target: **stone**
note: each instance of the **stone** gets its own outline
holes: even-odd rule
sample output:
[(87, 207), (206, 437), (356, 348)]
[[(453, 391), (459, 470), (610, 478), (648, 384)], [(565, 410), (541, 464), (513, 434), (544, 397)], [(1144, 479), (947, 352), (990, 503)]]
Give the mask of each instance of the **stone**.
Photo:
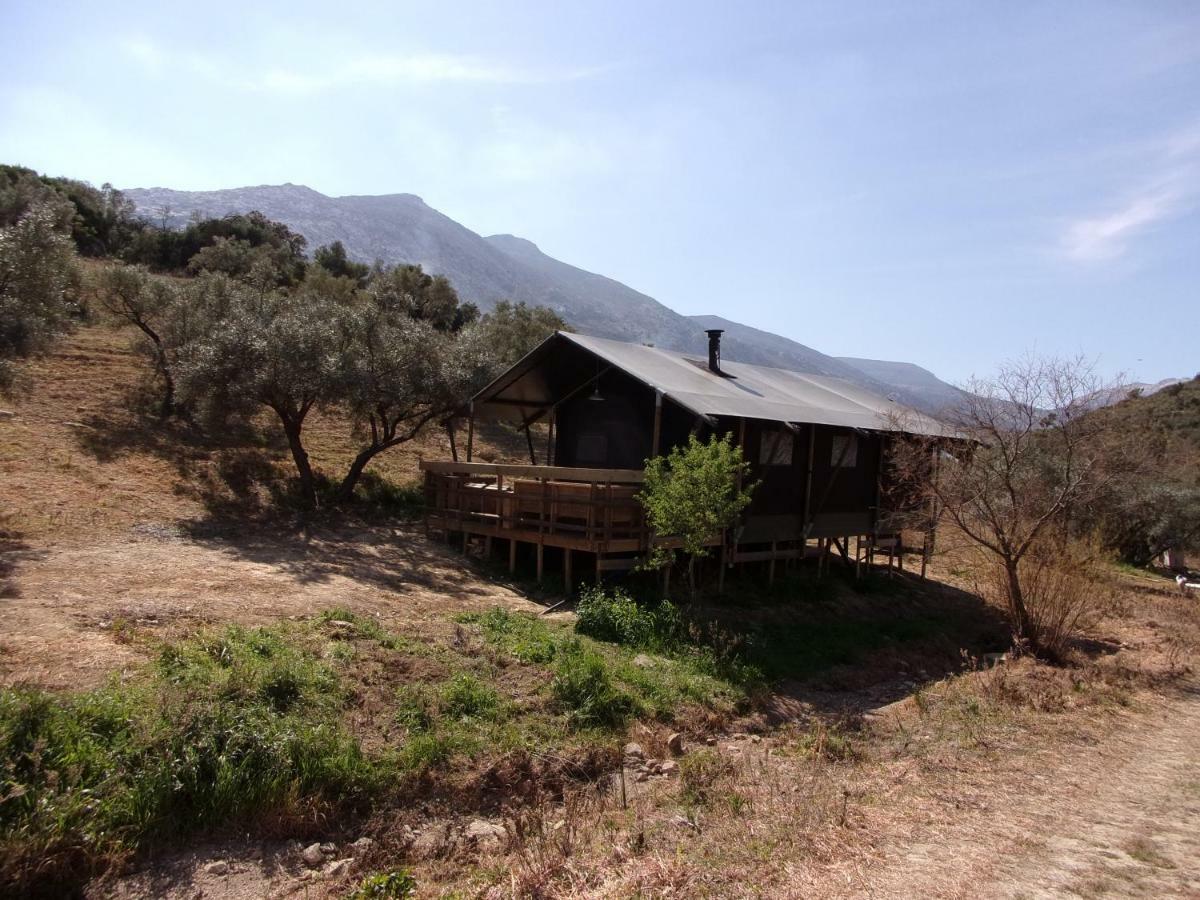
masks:
[(752, 735), (750, 739), (752, 743), (756, 744), (761, 743), (761, 736), (757, 735)]
[(659, 768), (659, 773), (665, 776), (670, 776), (676, 774), (678, 770), (678, 764), (673, 761), (669, 760), (663, 762)]
[(498, 847), (507, 834), (506, 829), (501, 825), (481, 819), (475, 819), (466, 828), (464, 834), (478, 846), (482, 848), (493, 848)]
[(311, 868), (318, 867), (324, 863), (324, 857), (320, 843), (313, 843), (308, 846), (302, 851), (301, 856), (304, 863)]
[(647, 773), (643, 770), (638, 770), (634, 775), (634, 782), (645, 782), (649, 777)]
[(0, 409), (0, 420), (10, 420), (15, 417), (15, 413), (13, 411)]
[(715, 736), (710, 736), (705, 739), (705, 744), (708, 746), (714, 746), (717, 744), (717, 740)]
[(331, 861), (325, 866), (323, 871), (326, 876), (336, 878), (349, 873), (353, 867), (354, 861), (353, 857), (348, 857)]
[(326, 855), (334, 855), (337, 851), (336, 845), (331, 842), (320, 843), (320, 851)]
[(639, 653), (634, 657), (632, 661), (634, 665), (644, 668), (653, 668), (656, 664), (653, 658), (643, 653)]
[(684, 827), (698, 831), (699, 829), (698, 825), (694, 822), (681, 815), (677, 814), (670, 819), (670, 823), (679, 827)]
[(216, 876), (223, 876), (228, 874), (230, 870), (229, 862), (222, 860), (219, 860), (208, 863), (204, 868), (204, 872), (209, 875)]
[(429, 858), (440, 854), (449, 842), (449, 835), (444, 826), (433, 825), (424, 829), (413, 839), (412, 846), (414, 853), (421, 857)]
[(363, 836), (359, 838), (349, 846), (358, 853), (364, 853), (372, 849), (376, 842), (371, 838)]
[(676, 732), (671, 734), (667, 740), (667, 747), (671, 754), (678, 756), (683, 754), (683, 737), (681, 733)]
[(625, 745), (624, 752), (624, 756), (628, 759), (644, 759), (645, 753), (641, 745), (635, 742), (630, 742)]

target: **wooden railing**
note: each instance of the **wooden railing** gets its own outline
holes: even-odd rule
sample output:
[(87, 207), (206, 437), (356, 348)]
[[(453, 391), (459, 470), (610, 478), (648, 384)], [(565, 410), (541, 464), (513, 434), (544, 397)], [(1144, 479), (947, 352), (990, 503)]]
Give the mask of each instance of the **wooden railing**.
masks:
[(505, 537), (591, 551), (639, 550), (648, 546), (649, 536), (643, 510), (636, 495), (645, 475), (639, 470), (421, 461), (425, 482), (427, 517), (431, 524), (445, 529)]

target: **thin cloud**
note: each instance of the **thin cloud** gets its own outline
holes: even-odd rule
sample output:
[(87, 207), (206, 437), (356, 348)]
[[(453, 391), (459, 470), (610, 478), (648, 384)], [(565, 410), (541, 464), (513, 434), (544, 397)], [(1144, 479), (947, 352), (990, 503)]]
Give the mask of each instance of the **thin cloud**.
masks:
[(603, 72), (606, 67), (578, 67), (566, 69), (527, 68), (471, 56), (444, 54), (405, 54), (356, 56), (352, 59), (323, 60), (319, 65), (298, 69), (284, 66), (261, 70), (248, 70), (231, 63), (193, 53), (170, 53), (146, 38), (132, 38), (121, 44), (125, 55), (137, 64), (154, 71), (160, 71), (168, 62), (224, 88), (252, 92), (303, 95), (356, 86), (419, 86), (451, 83), (505, 85), (552, 83), (587, 78)]
[(1069, 225), (1063, 241), (1067, 256), (1078, 261), (1095, 261), (1118, 257), (1124, 253), (1134, 237), (1156, 223), (1169, 218), (1178, 212), (1185, 197), (1180, 191), (1164, 191), (1136, 197), (1114, 212), (1100, 216), (1078, 220)]
[(1125, 254), (1136, 240), (1159, 224), (1186, 214), (1196, 207), (1200, 192), (1200, 124), (1171, 135), (1151, 148), (1154, 159), (1146, 167), (1158, 170), (1158, 175), (1125, 199), (1114, 209), (1098, 215), (1083, 217), (1068, 223), (1061, 237), (1062, 248), (1068, 258), (1080, 262), (1093, 262), (1117, 258)]

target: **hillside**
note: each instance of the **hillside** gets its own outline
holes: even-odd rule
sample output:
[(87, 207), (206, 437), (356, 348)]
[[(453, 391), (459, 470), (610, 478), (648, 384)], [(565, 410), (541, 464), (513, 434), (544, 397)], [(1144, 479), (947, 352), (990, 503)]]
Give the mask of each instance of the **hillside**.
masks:
[(958, 388), (940, 379), (930, 371), (912, 363), (839, 356), (839, 361), (869, 376), (890, 386), (905, 397), (920, 397), (928, 407), (936, 410), (953, 408), (960, 402), (963, 392)]
[(669, 349), (702, 354), (705, 350), (704, 328), (724, 327), (729, 333), (723, 352), (730, 359), (806, 372), (834, 375), (926, 410), (934, 408), (920, 392), (888, 384), (859, 369), (787, 338), (712, 316), (686, 317), (616, 280), (575, 267), (542, 253), (535, 243), (513, 235), (480, 236), (409, 194), (329, 197), (303, 186), (288, 184), (202, 192), (177, 191), (163, 188), (125, 190), (143, 217), (182, 227), (192, 215), (215, 216), (256, 210), (306, 236), (310, 249), (340, 239), (352, 257), (363, 262), (418, 263), (428, 271), (448, 276), (463, 298), (488, 309), (499, 300), (510, 299), (551, 307), (578, 330), (598, 336), (652, 344)]
[(1168, 385), (1148, 395), (1131, 396), (1091, 414), (1113, 418), (1122, 434), (1142, 436), (1148, 446), (1154, 445), (1153, 437), (1161, 439), (1168, 464), (1175, 468), (1186, 479), (1200, 487), (1200, 375), (1191, 380)]

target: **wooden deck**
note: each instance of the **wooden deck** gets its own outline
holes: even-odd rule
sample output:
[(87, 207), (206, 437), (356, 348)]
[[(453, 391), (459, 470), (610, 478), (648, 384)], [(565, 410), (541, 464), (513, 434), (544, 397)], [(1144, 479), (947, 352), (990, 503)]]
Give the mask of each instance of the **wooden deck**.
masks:
[[(597, 579), (606, 571), (631, 570), (655, 546), (673, 546), (673, 539), (652, 534), (637, 496), (644, 479), (643, 470), (634, 470), (433, 461), (423, 461), (427, 530), (462, 536), (465, 545), (471, 536), (481, 537), (490, 556), (494, 539), (508, 541), (510, 571), (515, 569), (519, 543), (535, 546), (538, 578), (543, 576), (545, 547), (562, 550), (565, 581), (570, 588), (573, 574), (573, 553), (593, 554)], [(708, 545), (720, 548), (722, 582), (726, 564), (769, 562), (769, 579), (774, 580), (776, 561), (786, 564), (814, 556), (824, 563), (836, 541), (818, 534), (779, 540), (747, 535), (740, 542), (731, 535), (714, 535)], [(890, 535), (865, 534), (854, 526), (832, 532), (843, 536), (839, 548), (848, 557), (850, 536), (856, 538), (854, 566), (869, 565), (878, 551), (887, 554), (889, 570), (896, 550)]]

